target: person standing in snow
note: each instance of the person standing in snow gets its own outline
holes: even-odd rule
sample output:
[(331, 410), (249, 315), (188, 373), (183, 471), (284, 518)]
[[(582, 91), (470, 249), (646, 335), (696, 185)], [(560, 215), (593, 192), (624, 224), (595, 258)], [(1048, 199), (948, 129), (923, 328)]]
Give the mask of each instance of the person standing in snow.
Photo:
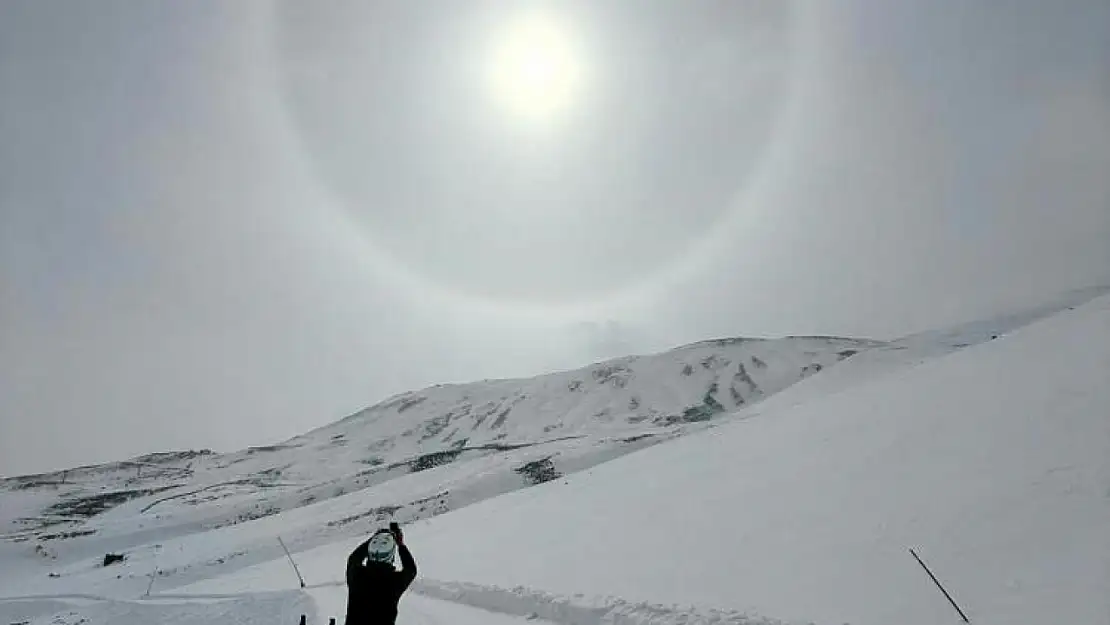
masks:
[[(417, 571), (415, 562), (404, 542), (400, 526), (391, 522), (389, 530), (380, 530), (356, 548), (350, 555), (347, 562), (346, 575), (348, 596), (345, 625), (395, 625), (398, 601), (416, 577)], [(403, 569), (397, 571), (393, 564), (395, 551), (399, 553)]]

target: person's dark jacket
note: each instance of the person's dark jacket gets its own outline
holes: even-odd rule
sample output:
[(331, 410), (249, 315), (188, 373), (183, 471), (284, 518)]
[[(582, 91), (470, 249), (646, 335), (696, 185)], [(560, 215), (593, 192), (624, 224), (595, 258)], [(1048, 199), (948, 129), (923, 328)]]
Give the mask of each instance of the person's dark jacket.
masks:
[(399, 572), (389, 563), (366, 561), (368, 553), (368, 540), (357, 547), (349, 556), (346, 571), (348, 594), (346, 625), (395, 625), (399, 599), (415, 578), (417, 573), (416, 564), (408, 548), (401, 542), (397, 547), (403, 568)]

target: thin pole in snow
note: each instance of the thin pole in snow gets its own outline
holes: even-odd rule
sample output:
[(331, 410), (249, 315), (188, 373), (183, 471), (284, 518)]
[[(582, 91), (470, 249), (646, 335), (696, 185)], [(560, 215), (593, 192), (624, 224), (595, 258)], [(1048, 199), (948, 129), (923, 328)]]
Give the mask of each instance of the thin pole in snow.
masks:
[[(149, 597), (158, 571), (158, 552), (156, 552), (152, 569), (150, 575), (150, 579), (148, 585), (144, 594), (144, 597)], [(156, 546), (156, 550), (162, 549), (160, 544)]]
[(289, 551), (279, 535), (278, 540), (286, 554), (298, 578), (302, 589), (306, 587), (305, 581), (301, 575), (298, 568)]
[(968, 618), (954, 600), (935, 576), (914, 550), (910, 547), (909, 551), (927, 573), (932, 580), (959, 614), (962, 619), (965, 623), (970, 623)]
[(143, 597), (149, 597), (154, 583), (157, 571), (156, 567), (151, 573), (149, 582), (146, 590)]

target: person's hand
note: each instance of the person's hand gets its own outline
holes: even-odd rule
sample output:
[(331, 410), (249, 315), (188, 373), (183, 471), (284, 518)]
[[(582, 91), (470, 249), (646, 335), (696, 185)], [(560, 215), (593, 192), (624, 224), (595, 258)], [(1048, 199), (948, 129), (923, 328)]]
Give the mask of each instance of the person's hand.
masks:
[(400, 527), (396, 522), (391, 522), (389, 529), (394, 538), (398, 545), (402, 545), (404, 541), (402, 531)]

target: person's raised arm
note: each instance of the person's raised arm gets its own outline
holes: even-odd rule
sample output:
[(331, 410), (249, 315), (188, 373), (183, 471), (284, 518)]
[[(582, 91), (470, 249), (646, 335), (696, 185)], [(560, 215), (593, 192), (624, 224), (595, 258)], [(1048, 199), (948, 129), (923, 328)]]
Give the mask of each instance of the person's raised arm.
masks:
[(402, 564), (402, 568), (399, 572), (401, 582), (399, 591), (403, 593), (416, 577), (417, 571), (415, 560), (405, 544), (403, 533), (398, 524), (390, 523), (390, 530), (398, 547), (398, 551)]
[(414, 558), (406, 545), (402, 543), (398, 543), (398, 551), (402, 564), (402, 568), (399, 572), (401, 583), (401, 591), (403, 592), (414, 580), (417, 574), (417, 567)]
[(361, 566), (363, 562), (368, 556), (368, 550), (369, 538), (354, 549), (348, 558), (346, 570), (346, 578), (349, 583), (354, 572)]

